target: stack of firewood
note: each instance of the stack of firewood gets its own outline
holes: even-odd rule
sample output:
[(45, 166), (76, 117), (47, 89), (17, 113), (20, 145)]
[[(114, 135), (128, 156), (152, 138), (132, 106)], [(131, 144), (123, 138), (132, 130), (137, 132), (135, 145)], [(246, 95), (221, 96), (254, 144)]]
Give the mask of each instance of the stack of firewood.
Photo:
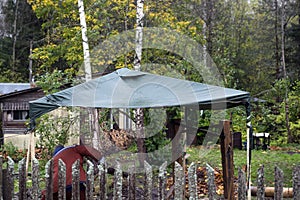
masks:
[(122, 129), (116, 130), (112, 129), (114, 130), (108, 131), (104, 131), (100, 140), (102, 150), (108, 152), (106, 151), (113, 152), (123, 150), (128, 148), (134, 141), (133, 133), (129, 131), (123, 130)]

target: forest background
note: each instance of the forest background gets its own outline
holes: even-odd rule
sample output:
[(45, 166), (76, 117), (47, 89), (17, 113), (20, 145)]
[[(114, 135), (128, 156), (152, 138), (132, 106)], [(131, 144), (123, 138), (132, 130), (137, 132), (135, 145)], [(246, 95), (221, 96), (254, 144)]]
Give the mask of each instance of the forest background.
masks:
[[(168, 28), (186, 35), (206, 47), (209, 54), (217, 66), (226, 87), (250, 92), (253, 99), (252, 103), (253, 127), (255, 132), (268, 132), (272, 134), (272, 141), (277, 144), (292, 143), (300, 143), (300, 30), (300, 0), (194, 0), (146, 0), (144, 4), (144, 27), (153, 27)], [(1, 2), (0, 29), (0, 82), (31, 82), (35, 80), (47, 93), (56, 92), (61, 85), (71, 84), (79, 74), (83, 61), (81, 30), (77, 0), (6, 0)], [(95, 47), (108, 38), (136, 27), (136, 1), (130, 0), (84, 0), (88, 32), (89, 44), (91, 49)], [(142, 62), (148, 63), (163, 64), (168, 69), (176, 70), (189, 80), (202, 82), (203, 79), (188, 62), (178, 55), (161, 50), (153, 49), (143, 49)], [(113, 60), (106, 60), (106, 73), (122, 67), (133, 68), (134, 52), (130, 52)], [(244, 108), (229, 109), (232, 119), (234, 131), (241, 131), (245, 136), (245, 113)], [(207, 126), (209, 122), (210, 111), (205, 111), (205, 117), (200, 119), (199, 126)]]

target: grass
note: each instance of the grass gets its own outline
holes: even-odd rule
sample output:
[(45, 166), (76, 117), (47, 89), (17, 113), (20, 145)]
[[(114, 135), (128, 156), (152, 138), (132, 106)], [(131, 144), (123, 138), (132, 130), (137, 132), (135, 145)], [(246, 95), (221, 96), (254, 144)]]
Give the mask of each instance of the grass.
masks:
[[(257, 171), (260, 166), (264, 164), (265, 180), (265, 185), (269, 187), (274, 187), (274, 170), (276, 165), (283, 171), (284, 175), (284, 187), (292, 187), (292, 172), (295, 166), (300, 165), (300, 154), (299, 150), (300, 148), (296, 146), (291, 148), (274, 148), (277, 150), (269, 150), (265, 151), (261, 150), (252, 150), (251, 173), (251, 177), (252, 185), (257, 185), (256, 183)], [(209, 149), (205, 149), (200, 146), (195, 147), (191, 147), (187, 149), (187, 153), (191, 156), (188, 159), (188, 163), (195, 162), (199, 164), (197, 165), (204, 166), (208, 163), (211, 167), (222, 169), (221, 158), (220, 147), (213, 147)], [(234, 167), (235, 175), (237, 175), (238, 168), (242, 168), (246, 165), (247, 159), (247, 155), (245, 150), (234, 149)], [(295, 152), (293, 153), (287, 153), (289, 152)]]

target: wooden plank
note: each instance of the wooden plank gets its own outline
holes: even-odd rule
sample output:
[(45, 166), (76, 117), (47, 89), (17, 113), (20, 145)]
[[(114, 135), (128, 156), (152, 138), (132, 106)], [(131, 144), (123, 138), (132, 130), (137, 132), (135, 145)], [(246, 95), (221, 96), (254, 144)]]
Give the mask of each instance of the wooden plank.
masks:
[(265, 184), (264, 171), (264, 165), (263, 165), (258, 169), (257, 176), (257, 199), (260, 200), (264, 200), (265, 198), (265, 189), (264, 182)]
[[(272, 199), (274, 198), (275, 188), (273, 187), (265, 187), (264, 196), (267, 197), (272, 197)], [(283, 198), (293, 198), (293, 188), (283, 188)], [(258, 189), (256, 186), (251, 186), (251, 194), (252, 196), (256, 196)]]
[(246, 200), (247, 194), (246, 181), (246, 177), (245, 172), (241, 169), (239, 167), (238, 176), (238, 199), (241, 200)]
[(7, 177), (7, 184), (8, 182), (7, 188), (6, 188), (8, 192), (7, 194), (7, 196), (8, 194), (7, 199), (13, 199), (14, 197), (14, 164), (15, 164), (13, 160), (9, 157), (7, 157), (8, 158)]
[(106, 167), (106, 166), (105, 162), (101, 162), (98, 166), (99, 174), (100, 192), (100, 193), (98, 197), (98, 200), (105, 200), (106, 198), (106, 169), (105, 171)]
[(8, 158), (7, 164), (7, 168), (2, 170), (3, 176), (3, 191), (2, 189), (3, 195), (3, 199), (6, 200), (12, 200), (14, 196), (14, 162), (8, 155), (7, 160)]
[(32, 200), (38, 200), (39, 198), (39, 190), (40, 192), (39, 183), (39, 163), (37, 159), (36, 158), (33, 160), (32, 173), (32, 192), (31, 197), (32, 195)]
[(167, 162), (165, 161), (159, 168), (158, 182), (159, 186), (159, 194), (158, 196), (160, 200), (165, 200), (166, 198), (166, 191), (165, 193), (166, 187), (166, 174), (167, 174), (166, 170), (167, 166)]
[(153, 176), (152, 167), (148, 162), (144, 161), (145, 172), (144, 176), (145, 174), (144, 188), (144, 192), (145, 196), (144, 197), (145, 200), (151, 200), (152, 198), (152, 194), (153, 184), (152, 180)]
[(221, 151), (222, 161), (223, 179), (224, 191), (224, 195), (225, 199), (233, 200), (234, 196), (234, 190), (233, 183), (234, 175), (233, 177), (234, 172), (233, 161), (233, 157), (232, 138), (232, 134), (230, 130), (230, 121), (226, 120), (220, 122), (223, 126), (223, 128), (220, 137)]
[[(30, 152), (31, 156), (31, 167), (33, 165), (33, 161), (35, 157), (35, 142), (34, 133), (32, 132), (30, 132), (30, 148), (31, 154)], [(28, 150), (29, 152), (29, 149)]]
[(293, 171), (293, 196), (294, 200), (299, 200), (300, 198), (300, 165), (298, 166), (296, 166)]
[(93, 193), (94, 185), (94, 164), (89, 160), (87, 160), (87, 172), (86, 189), (86, 199), (93, 199), (94, 197)]
[(136, 179), (135, 170), (135, 164), (132, 164), (134, 165), (130, 168), (132, 169), (129, 169), (129, 173), (127, 178), (128, 182), (128, 199), (133, 199), (137, 198), (135, 196), (136, 192), (134, 191), (136, 191), (136, 187), (135, 183)]
[(116, 200), (122, 200), (122, 172), (121, 167), (119, 162), (118, 161), (115, 168), (114, 179), (114, 194), (113, 199)]
[(188, 183), (189, 189), (189, 200), (196, 200), (198, 199), (197, 184), (197, 177), (196, 170), (197, 168), (195, 163), (193, 162), (192, 162), (189, 167), (188, 170), (188, 181), (189, 185)]
[(58, 198), (61, 200), (65, 200), (66, 198), (66, 166), (64, 162), (60, 159), (58, 161), (58, 166), (59, 170), (58, 175)]
[(27, 200), (26, 191), (26, 161), (24, 157), (21, 161), (20, 160), (18, 164), (19, 180), (19, 199), (26, 200)]
[(46, 174), (45, 172), (46, 186), (46, 199), (49, 200), (53, 200), (53, 160), (51, 159), (46, 163), (45, 168), (45, 170)]
[(214, 170), (210, 165), (206, 164), (207, 176), (208, 194), (208, 196), (209, 200), (213, 200), (217, 199), (216, 190), (216, 188), (214, 180)]
[(185, 185), (185, 181), (184, 170), (182, 166), (177, 162), (175, 162), (175, 167), (174, 165), (175, 171), (174, 170), (175, 176), (175, 181), (174, 185), (175, 189), (174, 194), (174, 199), (179, 200), (180, 200), (184, 199), (183, 192)]
[(3, 178), (4, 180), (3, 173), (3, 158), (1, 154), (0, 157), (0, 200), (3, 200), (3, 191), (2, 193), (3, 189)]
[(77, 160), (73, 163), (72, 168), (72, 200), (80, 200), (80, 160)]
[(274, 200), (279, 200), (283, 199), (283, 172), (277, 165), (275, 168), (275, 187)]
[[(30, 140), (29, 140), (27, 148), (26, 164), (26, 173), (28, 170), (30, 158), (31, 149), (30, 151), (31, 148), (29, 147), (31, 147)], [(33, 134), (31, 132), (28, 134)]]

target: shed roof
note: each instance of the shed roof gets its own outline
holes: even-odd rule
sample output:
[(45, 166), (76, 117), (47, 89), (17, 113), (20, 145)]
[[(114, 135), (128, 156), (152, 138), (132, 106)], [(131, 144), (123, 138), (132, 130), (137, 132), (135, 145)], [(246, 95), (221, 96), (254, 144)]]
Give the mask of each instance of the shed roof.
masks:
[(18, 91), (19, 91), (31, 88), (31, 87), (30, 83), (0, 83), (0, 95), (3, 95)]

